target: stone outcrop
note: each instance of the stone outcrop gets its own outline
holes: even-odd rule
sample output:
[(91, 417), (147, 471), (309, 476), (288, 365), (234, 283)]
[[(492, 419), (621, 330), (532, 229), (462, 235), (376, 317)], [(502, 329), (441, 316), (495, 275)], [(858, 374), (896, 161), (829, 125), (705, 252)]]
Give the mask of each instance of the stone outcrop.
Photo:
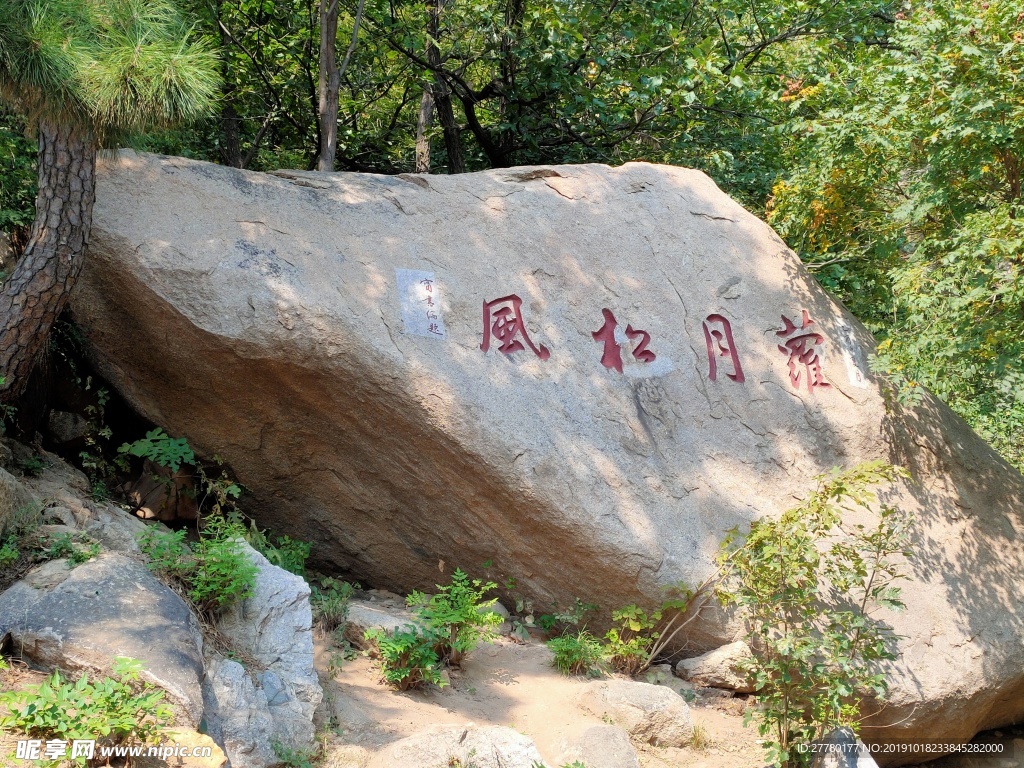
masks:
[(611, 725), (598, 725), (587, 728), (577, 738), (567, 745), (559, 759), (560, 764), (578, 763), (590, 768), (640, 768), (638, 756), (630, 741), (629, 736), (623, 728)]
[(666, 687), (628, 680), (613, 679), (592, 682), (585, 686), (578, 696), (579, 707), (601, 718), (609, 718), (614, 724), (623, 728), (633, 741), (664, 747), (683, 747), (689, 742), (693, 729), (688, 706), (681, 696)]
[[(234, 648), (252, 657), (259, 667), (251, 671), (258, 682), (258, 696), (253, 689), (251, 709), (265, 709), (267, 728), (258, 734), (263, 745), (277, 743), (286, 749), (298, 752), (311, 750), (314, 738), (313, 715), (323, 696), (313, 661), (312, 621), (309, 586), (302, 578), (270, 563), (243, 540), (238, 545), (258, 569), (251, 596), (232, 608), (218, 620), (217, 630)], [(222, 662), (213, 678), (224, 684), (214, 692), (223, 691), (237, 701), (251, 692), (228, 661)], [(251, 761), (239, 762), (229, 747), (228, 754), (233, 766), (249, 765)], [(227, 711), (218, 694), (216, 711), (223, 714)], [(224, 726), (226, 740), (229, 728)]]
[(379, 752), (369, 761), (368, 768), (434, 768), (438, 766), (461, 765), (477, 768), (534, 768), (543, 761), (532, 740), (511, 728), (499, 726), (476, 726), (468, 723), (466, 726), (439, 726), (392, 743)]
[(203, 711), (201, 684), (203, 677), (202, 640), (197, 623), (180, 596), (158, 581), (143, 564), (116, 553), (105, 553), (72, 569), (62, 560), (45, 563), (0, 595), (0, 638), (9, 637), (13, 649), (34, 663), (46, 668), (109, 674), (114, 657), (126, 656), (143, 662), (142, 676), (164, 689), (192, 727), (199, 724)]
[[(90, 257), (72, 302), (98, 368), (137, 409), (207, 455), (222, 455), (251, 493), (248, 503), (262, 525), (314, 543), (313, 564), (402, 592), (435, 584), (439, 562), (470, 567), (489, 559), (538, 605), (570, 604), (576, 596), (609, 607), (657, 601), (663, 584), (706, 577), (724, 529), (782, 511), (813, 490), (817, 473), (868, 459), (907, 465), (915, 479), (884, 489), (885, 500), (918, 517), (904, 614), (883, 616), (902, 638), (890, 701), (876, 721), (897, 726), (864, 733), (953, 739), (1024, 718), (1024, 547), (1024, 480), (948, 410), (928, 395), (914, 407), (898, 405), (866, 365), (875, 342), (857, 320), (827, 295), (777, 236), (697, 171), (642, 164), (505, 169), (448, 177), (250, 173), (181, 159), (127, 153), (100, 169)], [(687, 640), (695, 653), (735, 640), (735, 627), (705, 619)]]
[(696, 686), (719, 688), (750, 694), (755, 689), (751, 680), (740, 668), (741, 663), (751, 659), (750, 650), (744, 641), (736, 641), (699, 656), (680, 660), (675, 667), (676, 675)]

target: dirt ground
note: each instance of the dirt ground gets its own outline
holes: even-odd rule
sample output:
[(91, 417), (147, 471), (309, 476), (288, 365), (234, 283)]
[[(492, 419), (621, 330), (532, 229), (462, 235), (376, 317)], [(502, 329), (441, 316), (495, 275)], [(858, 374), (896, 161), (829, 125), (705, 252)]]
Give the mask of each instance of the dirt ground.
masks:
[[(317, 664), (325, 691), (325, 702), (320, 711), (322, 733), (328, 734), (325, 765), (335, 768), (358, 767), (360, 758), (381, 748), (388, 743), (436, 725), (497, 725), (510, 727), (533, 739), (547, 766), (556, 767), (567, 743), (591, 725), (602, 725), (602, 720), (577, 708), (574, 700), (587, 679), (562, 676), (553, 666), (551, 652), (541, 643), (520, 644), (504, 639), (480, 646), (465, 659), (462, 670), (449, 671), (449, 686), (401, 693), (382, 683), (374, 662), (363, 655), (342, 663), (341, 671), (329, 670), (332, 658), (337, 659), (337, 649), (321, 639), (317, 644)], [(743, 727), (741, 714), (745, 703), (742, 699), (702, 697), (690, 705), (693, 721), (703, 733), (701, 749), (644, 748), (638, 755), (643, 768), (674, 768), (687, 765), (696, 768), (754, 768), (763, 764), (755, 729)]]

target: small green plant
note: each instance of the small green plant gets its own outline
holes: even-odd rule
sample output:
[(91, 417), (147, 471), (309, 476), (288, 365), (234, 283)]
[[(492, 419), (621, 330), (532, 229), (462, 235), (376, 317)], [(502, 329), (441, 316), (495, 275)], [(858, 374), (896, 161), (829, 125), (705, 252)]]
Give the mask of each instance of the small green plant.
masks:
[(100, 554), (100, 547), (96, 542), (77, 543), (71, 533), (63, 533), (49, 538), (49, 545), (42, 553), (45, 559), (51, 560), (61, 558), (67, 558), (72, 567), (84, 563)]
[(649, 665), (651, 648), (659, 635), (655, 628), (662, 618), (661, 610), (656, 611), (649, 616), (646, 612), (635, 605), (630, 605), (612, 613), (612, 619), (616, 625), (605, 634), (605, 655), (613, 669), (624, 674), (631, 675), (636, 674)]
[(47, 464), (41, 456), (34, 454), (23, 459), (19, 463), (19, 467), (25, 475), (34, 476), (40, 475), (46, 468)]
[(315, 768), (318, 762), (318, 754), (316, 750), (296, 750), (286, 746), (275, 740), (270, 743), (276, 757), (282, 762), (280, 763), (288, 768)]
[(595, 613), (598, 609), (597, 604), (586, 603), (577, 597), (572, 605), (565, 609), (557, 610), (550, 614), (539, 615), (536, 619), (536, 624), (546, 632), (563, 631), (571, 628), (582, 627), (588, 614)]
[(319, 587), (311, 584), (311, 605), (315, 624), (322, 633), (327, 634), (334, 632), (345, 624), (348, 612), (348, 606), (355, 587), (347, 582), (331, 578), (324, 578)]
[(410, 626), (390, 632), (377, 628), (367, 630), (364, 637), (375, 645), (376, 653), (380, 660), (383, 677), (402, 691), (428, 684), (447, 685), (441, 673), (441, 662), (435, 650), (440, 638), (432, 631), (419, 627)]
[(898, 556), (908, 557), (910, 519), (892, 508), (881, 506), (875, 527), (848, 523), (849, 512), (875, 505), (874, 485), (905, 476), (907, 472), (880, 462), (870, 462), (819, 478), (819, 489), (800, 505), (783, 513), (780, 518), (755, 521), (742, 542), (735, 528), (723, 542), (719, 560), (725, 571), (717, 592), (722, 603), (738, 605), (746, 614), (748, 643), (753, 657), (744, 667), (755, 683), (757, 706), (753, 712), (771, 764), (785, 768), (807, 764), (809, 754), (798, 750), (835, 727), (850, 726), (856, 730), (860, 716), (859, 699), (884, 696), (888, 684), (876, 662), (894, 659), (892, 631), (870, 616), (875, 609), (901, 610), (900, 589), (893, 584), (903, 576)]
[(21, 554), (18, 545), (18, 541), (15, 537), (11, 536), (4, 539), (0, 549), (0, 567), (8, 565), (17, 561)]
[[(154, 740), (162, 727), (172, 722), (171, 710), (164, 701), (164, 692), (147, 683), (140, 682), (141, 663), (119, 656), (113, 663), (113, 676), (91, 680), (88, 674), (84, 674), (75, 682), (65, 680), (59, 671), (55, 671), (42, 683), (19, 690), (0, 693), (0, 703), (8, 709), (9, 714), (0, 717), (0, 727), (14, 729), (34, 738), (67, 740), (96, 739), (103, 745), (117, 746), (129, 739), (145, 742)], [(77, 765), (86, 766), (85, 758), (76, 759)]]
[(118, 454), (124, 454), (148, 459), (161, 466), (168, 468), (173, 472), (177, 472), (183, 464), (196, 464), (196, 456), (185, 438), (172, 438), (158, 427), (146, 433), (145, 437), (130, 443), (124, 443), (118, 449)]
[(701, 719), (694, 722), (689, 744), (689, 747), (699, 752), (705, 752), (715, 744), (708, 731), (706, 725)]
[(184, 531), (166, 533), (150, 528), (139, 537), (140, 548), (148, 556), (150, 569), (183, 583), (189, 598), (200, 612), (210, 615), (217, 614), (233, 604), (250, 596), (258, 569), (245, 554), (241, 542), (244, 529), (221, 518), (215, 517), (207, 520), (199, 540), (192, 545), (191, 553), (184, 543)]
[(489, 609), (497, 602), (497, 598), (488, 598), (488, 593), (496, 589), (497, 584), (476, 579), (472, 580), (460, 569), (455, 569), (450, 585), (437, 585), (438, 592), (430, 597), (416, 591), (408, 596), (407, 602), (415, 614), (438, 638), (436, 650), (440, 658), (453, 666), (459, 666), (464, 655), (475, 647), (481, 641), (494, 639), (497, 635), (496, 628), (502, 621), (501, 617)]
[(581, 675), (596, 676), (602, 673), (605, 653), (600, 641), (587, 630), (582, 630), (576, 633), (567, 633), (551, 639), (547, 643), (548, 648), (554, 653), (554, 664), (559, 671), (567, 675)]
[(267, 532), (259, 529), (252, 519), (245, 537), (248, 543), (256, 550), (265, 556), (270, 563), (297, 575), (305, 577), (305, 563), (309, 556), (311, 547), (309, 543), (293, 539), (287, 536), (277, 537), (276, 543), (272, 542)]

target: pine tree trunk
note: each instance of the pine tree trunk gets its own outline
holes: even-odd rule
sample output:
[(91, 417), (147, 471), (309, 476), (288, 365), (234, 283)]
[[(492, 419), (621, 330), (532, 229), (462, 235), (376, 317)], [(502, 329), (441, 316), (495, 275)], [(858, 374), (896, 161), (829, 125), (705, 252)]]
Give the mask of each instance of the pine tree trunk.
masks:
[(431, 86), (428, 82), (424, 87), (418, 115), (415, 150), (415, 173), (430, 173), (431, 168), (430, 149), (430, 139), (428, 132), (432, 120), (434, 104)]
[(434, 70), (435, 82), (431, 89), (437, 116), (442, 129), (448, 160), (448, 174), (465, 173), (465, 163), (461, 145), (460, 131), (455, 119), (450, 89), (438, 72), (442, 62), (440, 54), (435, 41), (440, 37), (440, 18), (447, 0), (428, 0), (427, 5), (428, 12), (427, 25), (428, 38), (425, 53), (425, 58)]
[(55, 124), (44, 119), (39, 126), (38, 187), (35, 218), (25, 251), (0, 294), (0, 376), (5, 377), (0, 389), (0, 401), (10, 402), (24, 391), (32, 369), (45, 348), (50, 329), (65, 306), (81, 270), (87, 250), (95, 195), (95, 168), (96, 150), (92, 136), (80, 129)]
[(339, 108), (340, 74), (336, 53), (336, 44), (339, 9), (339, 0), (321, 0), (319, 16), (320, 22), (319, 85), (318, 91), (319, 101), (318, 117), (319, 123), (320, 143), (317, 170), (333, 173), (337, 149), (337, 124)]

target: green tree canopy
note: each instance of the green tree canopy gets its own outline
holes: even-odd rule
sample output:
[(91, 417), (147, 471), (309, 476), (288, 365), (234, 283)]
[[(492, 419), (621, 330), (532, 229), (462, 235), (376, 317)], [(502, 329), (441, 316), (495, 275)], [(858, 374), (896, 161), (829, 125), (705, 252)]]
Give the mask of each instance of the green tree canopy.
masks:
[(22, 391), (54, 320), (63, 308), (80, 271), (88, 245), (95, 185), (94, 171), (96, 151), (137, 132), (195, 118), (210, 108), (218, 89), (216, 58), (210, 46), (194, 36), (170, 0), (0, 0), (0, 97), (9, 108), (21, 114), (39, 135), (38, 190), (34, 223), (24, 253), (0, 294), (0, 398), (11, 399)]

